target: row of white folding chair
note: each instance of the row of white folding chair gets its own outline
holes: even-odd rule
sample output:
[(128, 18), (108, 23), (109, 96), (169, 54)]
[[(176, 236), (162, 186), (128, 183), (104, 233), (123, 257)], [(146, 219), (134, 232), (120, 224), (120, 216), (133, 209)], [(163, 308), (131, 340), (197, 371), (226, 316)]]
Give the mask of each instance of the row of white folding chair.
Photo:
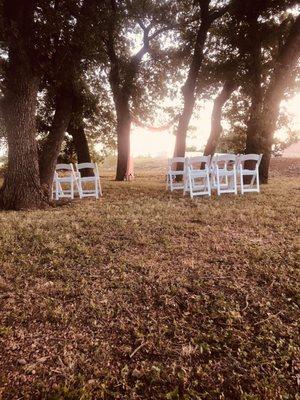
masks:
[[(228, 154), (214, 155), (210, 160), (204, 157), (197, 157), (187, 160), (188, 164), (198, 163), (203, 165), (203, 163), (210, 164), (211, 180), (211, 188), (217, 189), (218, 195), (225, 193), (232, 193), (236, 194), (239, 187), (242, 194), (249, 192), (260, 192), (259, 179), (259, 166), (262, 156), (263, 155), (251, 154), (242, 155)], [(250, 162), (254, 168), (253, 169), (245, 168), (245, 162)], [(250, 183), (245, 183), (245, 177), (251, 177)], [(239, 179), (239, 185), (238, 182), (238, 177)]]
[[(259, 192), (259, 174), (258, 170), (262, 155), (252, 154), (243, 155), (227, 154), (222, 155), (179, 158), (174, 158), (169, 160), (169, 164), (167, 176), (167, 186), (171, 191), (183, 188), (185, 194), (188, 190), (192, 198), (197, 195), (211, 195), (211, 188), (217, 189), (218, 195), (225, 193), (232, 193), (237, 194), (238, 185), (237, 178), (240, 177), (240, 188), (242, 195), (246, 192)], [(245, 162), (254, 162), (254, 169), (245, 168)], [(252, 177), (250, 183), (244, 183), (244, 176)], [(177, 176), (182, 176), (182, 182), (175, 182)], [(177, 164), (182, 162), (182, 170), (177, 170)], [(175, 164), (175, 169), (172, 168)]]
[[(72, 164), (57, 164), (56, 169), (54, 174), (52, 195), (57, 200), (61, 198), (69, 198), (73, 199), (76, 191), (80, 198), (93, 196), (94, 197), (99, 198), (99, 195), (102, 196), (102, 192), (98, 167), (96, 163), (82, 163), (80, 164), (75, 164), (75, 171)], [(81, 171), (85, 169), (93, 171), (93, 175), (87, 176), (83, 176)], [(88, 188), (85, 187), (86, 184), (90, 184)]]

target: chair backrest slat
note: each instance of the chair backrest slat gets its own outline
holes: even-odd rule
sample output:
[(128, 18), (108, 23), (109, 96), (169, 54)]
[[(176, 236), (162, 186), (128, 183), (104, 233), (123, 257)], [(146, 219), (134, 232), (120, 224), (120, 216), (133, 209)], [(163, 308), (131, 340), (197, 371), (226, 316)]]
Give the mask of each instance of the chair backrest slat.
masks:
[(243, 154), (245, 155), (241, 155), (239, 156), (239, 160), (240, 162), (249, 161), (260, 161), (262, 156), (261, 154)]
[(170, 158), (168, 159), (168, 163), (169, 169), (171, 169), (172, 171), (173, 166), (174, 166), (178, 164), (182, 164), (182, 170), (186, 169), (185, 168), (186, 158), (184, 157), (172, 157), (174, 158)]
[(230, 170), (234, 170), (236, 167), (237, 160), (237, 156), (234, 154), (218, 154), (214, 159), (212, 165), (213, 169), (217, 169), (222, 170), (220, 169)]
[(204, 169), (207, 167), (209, 168), (211, 158), (210, 154), (209, 156), (199, 156), (191, 157), (187, 158), (187, 165), (192, 169), (197, 170)]
[(94, 174), (89, 176), (94, 176), (99, 178), (99, 172), (97, 164), (92, 162), (83, 163), (75, 164), (76, 170), (79, 174), (81, 169), (82, 171), (83, 169), (91, 171), (90, 174), (92, 174), (92, 173)]
[(236, 162), (237, 156), (234, 154), (219, 154), (221, 155), (217, 155), (214, 161), (217, 163), (220, 162)]
[(78, 170), (83, 169), (94, 169), (95, 167), (95, 163), (91, 162), (87, 162), (85, 163), (80, 163), (76, 164)]
[(57, 164), (56, 167), (56, 171), (60, 170), (73, 171), (73, 167), (72, 164), (68, 164), (62, 163), (61, 164)]

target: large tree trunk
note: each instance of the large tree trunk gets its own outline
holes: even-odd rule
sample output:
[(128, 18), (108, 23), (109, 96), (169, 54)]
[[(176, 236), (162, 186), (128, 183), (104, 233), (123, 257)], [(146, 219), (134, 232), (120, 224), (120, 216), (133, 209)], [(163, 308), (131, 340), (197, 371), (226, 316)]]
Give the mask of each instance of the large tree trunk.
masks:
[[(247, 125), (247, 132), (245, 154), (258, 154), (262, 153), (262, 149), (264, 148), (263, 139), (261, 132), (261, 119), (263, 104), (262, 72), (261, 56), (262, 48), (260, 28), (258, 20), (259, 16), (259, 10), (255, 9), (248, 14), (248, 20), (249, 28), (248, 39), (250, 51), (250, 59), (248, 75), (251, 83), (250, 92), (251, 99), (250, 116)], [(251, 169), (253, 166), (253, 162), (247, 161), (247, 167)], [(246, 177), (244, 181), (248, 183), (250, 178)]]
[(5, 97), (3, 107), (6, 132), (8, 144), (8, 166), (0, 196), (1, 206), (6, 209), (26, 209), (40, 207), (44, 204), (44, 201), (40, 184), (38, 161), (38, 155), (35, 134), (36, 136), (35, 117), (38, 85), (39, 81), (19, 58), (16, 54), (10, 57), (10, 69), (7, 74), (5, 93)]
[(246, 153), (256, 153), (261, 151), (261, 135), (259, 129), (261, 115), (263, 103), (263, 94), (261, 72), (262, 74), (261, 57), (261, 47), (262, 45), (258, 19), (259, 13), (252, 12), (248, 17), (249, 29), (248, 39), (250, 48), (250, 52), (249, 77), (251, 77), (251, 87), (250, 91), (251, 99), (250, 117), (247, 126)]
[(45, 204), (40, 184), (38, 162), (38, 155), (36, 141), (36, 132), (35, 121), (37, 94), (39, 79), (33, 71), (31, 61), (31, 44), (33, 28), (33, 18), (35, 6), (35, 1), (20, 2), (16, 0), (5, 0), (4, 5), (5, 32), (9, 47), (8, 68), (6, 72), (4, 89), (3, 112), (8, 148), (8, 167), (0, 194), (0, 204), (2, 208), (19, 210), (40, 207)]
[(130, 157), (130, 138), (131, 122), (131, 118), (129, 108), (129, 103), (123, 102), (122, 104), (116, 107), (117, 113), (117, 147), (118, 153), (117, 164), (116, 181), (122, 181), (125, 179), (129, 161)]
[(131, 91), (134, 78), (137, 72), (137, 64), (134, 73), (132, 68), (131, 70), (130, 77), (127, 76), (127, 80), (122, 85), (121, 81), (119, 65), (119, 61), (115, 52), (113, 36), (108, 43), (108, 52), (110, 56), (111, 66), (109, 77), (110, 86), (112, 90), (115, 107), (117, 118), (117, 162), (116, 181), (122, 181), (125, 179), (130, 157), (130, 140), (131, 120), (129, 100), (131, 96)]
[(189, 123), (192, 115), (195, 102), (195, 93), (199, 72), (203, 59), (203, 50), (210, 24), (207, 20), (208, 18), (208, 3), (207, 5), (207, 9), (203, 16), (203, 17), (197, 36), (195, 44), (194, 52), (188, 75), (186, 82), (183, 88), (184, 107), (181, 116), (180, 116), (176, 133), (176, 139), (174, 151), (174, 157), (184, 157), (186, 148), (186, 139)]
[[(204, 57), (203, 52), (208, 32), (213, 22), (224, 15), (230, 8), (231, 4), (223, 7), (216, 12), (209, 12), (210, 0), (202, 0), (200, 4), (201, 23), (198, 30), (196, 39), (191, 63), (186, 82), (183, 88), (184, 105), (182, 113), (180, 117), (176, 133), (176, 141), (174, 151), (174, 157), (184, 157), (186, 148), (186, 138), (189, 124), (193, 111), (194, 106), (199, 73)], [(181, 168), (179, 164), (176, 168)]]
[(119, 61), (114, 48), (114, 40), (111, 32), (109, 32), (110, 38), (107, 49), (110, 57), (111, 67), (109, 76), (109, 80), (113, 95), (117, 119), (117, 162), (116, 181), (123, 181), (126, 177), (126, 173), (128, 169), (130, 157), (130, 138), (131, 124), (130, 103), (129, 105), (133, 87), (133, 83), (138, 71), (139, 63), (146, 51), (147, 47), (143, 47), (136, 55), (132, 57), (126, 77), (125, 81), (122, 83), (120, 74)]
[(298, 16), (295, 21), (292, 27), (286, 42), (282, 47), (278, 55), (273, 73), (263, 103), (263, 105), (254, 122), (248, 125), (246, 153), (262, 153), (263, 156), (260, 167), (260, 178), (262, 183), (268, 183), (269, 166), (273, 141), (273, 135), (276, 129), (280, 105), (286, 88), (294, 81), (295, 77), (293, 72), (300, 56), (300, 16)]
[(56, 108), (50, 132), (43, 146), (40, 161), (40, 172), (41, 182), (47, 195), (50, 197), (54, 172), (57, 160), (65, 134), (69, 124), (72, 110), (73, 98), (69, 90), (65, 88), (61, 88), (57, 94), (56, 99)]
[(224, 105), (230, 97), (232, 93), (236, 89), (236, 85), (233, 79), (228, 79), (225, 83), (221, 92), (215, 99), (211, 119), (211, 131), (204, 151), (204, 155), (214, 155), (220, 136), (222, 132), (221, 118), (222, 114), (222, 109)]

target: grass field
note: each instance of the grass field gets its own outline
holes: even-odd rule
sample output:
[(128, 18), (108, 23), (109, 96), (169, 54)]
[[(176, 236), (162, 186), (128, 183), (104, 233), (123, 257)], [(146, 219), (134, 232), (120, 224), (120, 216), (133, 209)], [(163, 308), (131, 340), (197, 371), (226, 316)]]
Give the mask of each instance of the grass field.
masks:
[(135, 400), (139, 399), (192, 400), (202, 399), (285, 400), (299, 399), (300, 377), (299, 329), (300, 303), (299, 271), (297, 267), (297, 206), (300, 197), (299, 160), (273, 160), (271, 184), (262, 187), (262, 194), (199, 198), (193, 201), (179, 193), (171, 194), (165, 191), (162, 164), (140, 160), (137, 164), (135, 182), (113, 182), (111, 170), (103, 171), (104, 197), (100, 200), (82, 200), (41, 211), (0, 213), (0, 399), (52, 399), (84, 400), (105, 399)]

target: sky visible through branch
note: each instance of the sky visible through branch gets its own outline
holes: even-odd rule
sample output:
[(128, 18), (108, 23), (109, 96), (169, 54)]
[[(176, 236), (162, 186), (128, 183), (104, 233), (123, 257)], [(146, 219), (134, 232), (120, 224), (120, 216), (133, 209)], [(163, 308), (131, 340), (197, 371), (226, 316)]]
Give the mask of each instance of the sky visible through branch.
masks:
[[(146, 129), (139, 127), (133, 127), (131, 137), (131, 148), (133, 157), (144, 156), (159, 156), (168, 157), (172, 156), (174, 149), (175, 137), (172, 132), (172, 129), (161, 132), (151, 132)], [(197, 150), (203, 150), (210, 132), (211, 114), (213, 105), (213, 101), (207, 101), (199, 113), (199, 117), (191, 119), (191, 125), (196, 127), (196, 131), (192, 136), (194, 137), (188, 137), (187, 142), (188, 147), (192, 146), (197, 148)], [(284, 106), (289, 114), (291, 114), (291, 121), (290, 126), (293, 131), (300, 131), (300, 92), (284, 104)], [(285, 134), (284, 130), (279, 130), (275, 136), (276, 138), (285, 139)]]

